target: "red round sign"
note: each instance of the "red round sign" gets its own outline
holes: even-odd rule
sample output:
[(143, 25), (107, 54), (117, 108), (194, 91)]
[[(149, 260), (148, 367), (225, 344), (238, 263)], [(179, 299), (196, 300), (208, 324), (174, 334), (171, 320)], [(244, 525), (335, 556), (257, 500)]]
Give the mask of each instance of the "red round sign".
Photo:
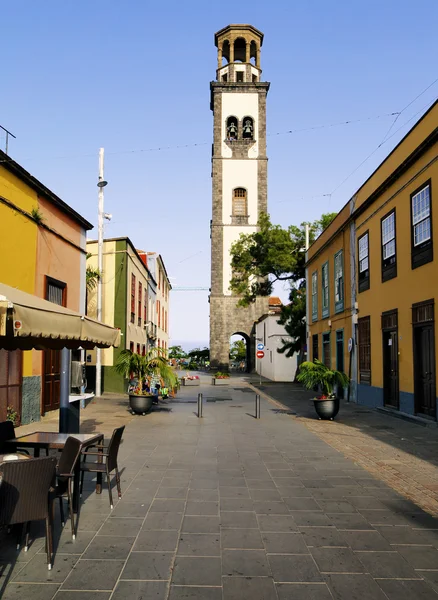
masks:
[(264, 357), (264, 352), (262, 351), (257, 351), (256, 355), (258, 359), (259, 357), (260, 359)]

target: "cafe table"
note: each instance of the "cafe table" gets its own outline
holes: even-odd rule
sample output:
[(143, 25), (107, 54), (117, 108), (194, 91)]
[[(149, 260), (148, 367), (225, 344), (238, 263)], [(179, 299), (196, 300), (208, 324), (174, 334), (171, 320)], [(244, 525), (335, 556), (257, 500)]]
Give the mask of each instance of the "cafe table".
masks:
[[(22, 448), (33, 448), (35, 458), (39, 457), (41, 449), (55, 449), (62, 450), (66, 442), (67, 438), (71, 436), (81, 441), (82, 448), (86, 448), (90, 446), (97, 446), (98, 451), (103, 453), (103, 448), (104, 435), (101, 433), (85, 434), (77, 433), (39, 432), (32, 433), (8, 440), (3, 442), (6, 450), (9, 444), (13, 448), (19, 447)], [(79, 459), (76, 464), (73, 490), (73, 504), (74, 512), (78, 513), (79, 501), (80, 460)], [(96, 493), (100, 494), (102, 490), (102, 473), (98, 472), (96, 480)], [(101, 459), (98, 455), (98, 463), (103, 459), (103, 454)]]

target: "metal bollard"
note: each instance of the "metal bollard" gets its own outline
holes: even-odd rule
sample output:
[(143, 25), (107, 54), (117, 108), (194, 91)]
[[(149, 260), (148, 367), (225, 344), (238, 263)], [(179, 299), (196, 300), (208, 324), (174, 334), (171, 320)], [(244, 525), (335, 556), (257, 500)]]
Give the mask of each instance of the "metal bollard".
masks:
[(202, 393), (198, 393), (198, 418), (202, 418), (203, 398)]
[(255, 399), (255, 417), (256, 419), (260, 419), (260, 395), (258, 394), (256, 394)]

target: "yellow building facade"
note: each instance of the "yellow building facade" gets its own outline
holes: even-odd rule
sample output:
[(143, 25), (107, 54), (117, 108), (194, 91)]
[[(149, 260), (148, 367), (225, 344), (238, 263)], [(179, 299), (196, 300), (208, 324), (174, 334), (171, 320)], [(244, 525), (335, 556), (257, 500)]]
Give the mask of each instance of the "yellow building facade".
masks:
[[(361, 187), (309, 250), (307, 264), (309, 344), (317, 334), (324, 345), (329, 330), (333, 339), (334, 333), (341, 325), (350, 342), (351, 353), (344, 346), (344, 360), (351, 373), (350, 398), (361, 404), (429, 419), (437, 419), (436, 384), (437, 360), (435, 349), (435, 299), (438, 295), (437, 264), (434, 258), (434, 238), (438, 229), (438, 212), (432, 197), (438, 186), (438, 103), (435, 103)], [(341, 248), (343, 255), (344, 312), (337, 314), (332, 299), (336, 294), (336, 274), (331, 270), (334, 257)], [(318, 314), (312, 311), (312, 276), (314, 285), (316, 272)], [(325, 310), (327, 293), (330, 299), (329, 316)], [(332, 349), (330, 366), (337, 367)], [(328, 364), (328, 353), (319, 355)], [(325, 275), (327, 260), (329, 264), (328, 279)]]

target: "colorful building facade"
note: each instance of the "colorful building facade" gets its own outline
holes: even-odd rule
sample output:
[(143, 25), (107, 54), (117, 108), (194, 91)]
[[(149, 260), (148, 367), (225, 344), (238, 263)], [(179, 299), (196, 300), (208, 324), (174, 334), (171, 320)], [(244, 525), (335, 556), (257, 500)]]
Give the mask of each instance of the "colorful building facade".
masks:
[[(93, 226), (6, 154), (0, 151), (0, 250), (2, 257), (0, 268), (0, 281), (6, 284), (77, 311), (84, 312), (85, 306), (86, 232)], [(10, 351), (0, 350), (0, 420), (5, 419), (8, 406), (17, 413), (23, 424), (39, 420), (41, 415), (59, 407), (60, 355), (59, 351)]]
[(437, 268), (434, 256), (434, 239), (438, 230), (438, 212), (434, 206), (433, 195), (438, 185), (438, 103), (435, 102), (355, 194), (308, 251), (306, 273), (308, 296), (307, 315), (309, 332), (308, 345), (310, 358), (318, 357), (331, 367), (342, 368), (351, 374), (350, 398), (364, 405), (429, 419), (437, 420), (436, 382), (437, 362), (435, 347), (436, 330), (435, 319), (435, 300), (438, 296)]

